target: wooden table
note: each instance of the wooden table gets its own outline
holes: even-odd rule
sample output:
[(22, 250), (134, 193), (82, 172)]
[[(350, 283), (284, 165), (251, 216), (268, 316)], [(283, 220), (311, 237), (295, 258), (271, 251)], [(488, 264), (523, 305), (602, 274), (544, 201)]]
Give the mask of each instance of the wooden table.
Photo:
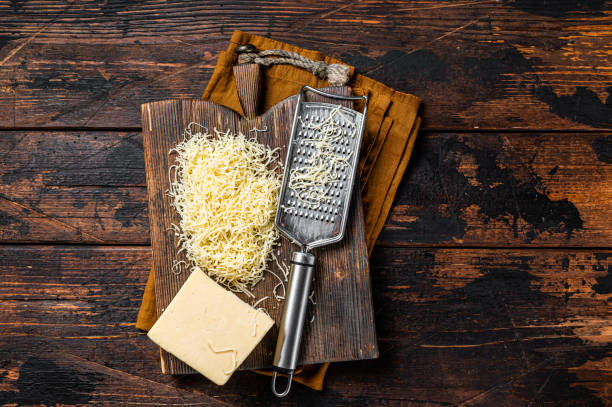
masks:
[(221, 389), (198, 376), (172, 377), (160, 374), (158, 349), (133, 326), (151, 261), (139, 112), (140, 103), (172, 97), (199, 97), (234, 28), (246, 30), (337, 56), (373, 78), (423, 98), (423, 126), (413, 158), (371, 262), (380, 359), (370, 361), (332, 364), (321, 394), (298, 385), (283, 405), (465, 406), (594, 406), (612, 404), (612, 338), (610, 253), (612, 233), (612, 3), (601, 0), (552, 5), (539, 1), (375, 2), (326, 1), (314, 5), (292, 0), (279, 4), (230, 1), (141, 2), (95, 1), (63, 2), (0, 1), (0, 404), (71, 405), (100, 403), (162, 405), (274, 405), (268, 378), (240, 371)]

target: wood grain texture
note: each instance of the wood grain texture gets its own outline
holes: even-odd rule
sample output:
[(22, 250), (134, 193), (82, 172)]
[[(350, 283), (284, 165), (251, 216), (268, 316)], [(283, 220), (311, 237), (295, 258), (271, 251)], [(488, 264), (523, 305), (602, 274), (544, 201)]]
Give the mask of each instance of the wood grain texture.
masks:
[(552, 246), (607, 246), (612, 240), (609, 220), (612, 215), (612, 136), (608, 134), (489, 134), (474, 135), (450, 134), (432, 134), (420, 139), (411, 164), (379, 242), (405, 241), (412, 245)]
[(125, 243), (148, 244), (148, 225), (142, 138), (139, 133), (109, 132), (16, 132), (0, 132), (0, 242), (71, 242), (106, 244), (111, 243)]
[[(580, 406), (610, 405), (609, 353), (611, 312), (610, 260), (612, 252), (608, 250), (477, 249), (377, 248), (372, 256), (372, 281), (380, 354), (377, 360), (331, 364), (324, 392), (315, 392), (297, 384), (283, 405), (411, 405), (522, 406), (529, 405)], [(221, 388), (196, 375), (173, 377), (159, 373), (158, 348), (133, 326), (151, 260), (151, 251), (145, 247), (51, 246), (0, 246), (0, 373), (0, 401), (4, 404), (28, 399), (30, 404), (85, 404), (112, 395), (128, 403), (144, 403), (148, 392), (170, 403), (172, 397), (186, 397), (176, 404), (195, 405), (194, 395), (212, 395), (237, 405), (261, 406), (282, 405), (269, 393), (269, 378), (239, 371)], [(63, 391), (76, 384), (81, 386), (77, 392)], [(41, 388), (58, 391), (41, 392)]]
[[(12, 345), (10, 362), (4, 365), (2, 387), (7, 390), (0, 391), (0, 400), (15, 405), (92, 405), (96, 404), (117, 405), (127, 405), (140, 402), (149, 404), (160, 405), (226, 406), (231, 405), (204, 394), (185, 391), (166, 384), (159, 383), (93, 362), (76, 355), (67, 350), (58, 350), (51, 347), (42, 347), (34, 351), (27, 347), (20, 347)], [(7, 351), (6, 344), (2, 343), (0, 352), (5, 356)]]
[[(419, 136), (412, 160), (379, 243), (386, 245), (505, 246), (604, 247), (612, 240), (609, 224), (612, 198), (612, 136), (608, 133), (424, 133)], [(58, 132), (13, 131), (0, 133), (0, 179), (0, 242), (44, 242), (148, 244), (149, 240), (144, 164), (141, 134), (108, 131)]]
[[(182, 138), (184, 129), (193, 121), (209, 129), (228, 129), (246, 134), (253, 128), (269, 130), (258, 134), (258, 139), (272, 148), (279, 148), (279, 160), (284, 163), (296, 101), (296, 97), (287, 99), (253, 120), (244, 119), (234, 112), (210, 102), (193, 100), (175, 100), (156, 102), (143, 105), (143, 140), (147, 170), (148, 207), (150, 218), (158, 316), (162, 313), (188, 276), (187, 271), (178, 276), (172, 270), (173, 261), (186, 261), (184, 254), (178, 253), (176, 237), (172, 231), (172, 224), (179, 224), (180, 220), (166, 192), (169, 188), (168, 170), (173, 163), (174, 155), (169, 153)], [(369, 278), (369, 270), (363, 230), (363, 217), (360, 197), (354, 200), (347, 224), (345, 239), (340, 243), (316, 250), (317, 261), (314, 287), (314, 320), (305, 326), (299, 364), (376, 358), (378, 354), (375, 335)], [(282, 314), (282, 304), (271, 299), (261, 303), (277, 324), (241, 366), (244, 369), (271, 367), (278, 327)], [(162, 365), (164, 372), (175, 374), (193, 373), (192, 369), (168, 353), (162, 352)], [(252, 290), (256, 299), (270, 296), (277, 280), (270, 274)], [(289, 259), (294, 249), (287, 239), (282, 239), (279, 259)], [(346, 88), (328, 88), (336, 94), (347, 94), (351, 91)], [(271, 262), (270, 266), (275, 275), (283, 275), (277, 265)], [(244, 295), (238, 295), (251, 305), (255, 301)]]
[(262, 79), (261, 66), (257, 64), (241, 64), (243, 65), (234, 66), (233, 71), (236, 83), (236, 89), (244, 115), (248, 119), (254, 119), (259, 113), (258, 109), (262, 84)]
[(5, 0), (0, 5), (0, 126), (139, 126), (139, 104), (171, 97), (199, 97), (211, 74), (219, 52), (225, 48), (233, 29), (240, 29), (323, 52), (355, 65), (358, 71), (401, 91), (412, 93), (424, 99), (423, 128), (477, 129), (482, 128), (579, 129), (608, 128), (612, 125), (610, 57), (612, 3), (608, 1), (548, 3), (528, 0), (506, 1), (365, 1), (351, 4), (338, 0), (321, 3), (292, 1), (275, 4), (229, 0), (220, 1), (72, 2), (12, 2)]

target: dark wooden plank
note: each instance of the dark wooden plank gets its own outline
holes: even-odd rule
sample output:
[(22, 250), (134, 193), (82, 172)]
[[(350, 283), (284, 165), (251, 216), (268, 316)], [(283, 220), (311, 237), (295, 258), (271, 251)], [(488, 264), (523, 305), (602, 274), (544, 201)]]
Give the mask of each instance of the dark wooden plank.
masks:
[[(57, 350), (51, 345), (44, 344), (34, 350), (29, 347), (10, 346), (10, 358), (3, 363), (0, 398), (3, 405), (57, 405), (68, 406), (102, 404), (122, 405), (137, 404), (141, 405), (222, 406), (230, 406), (227, 403), (201, 393), (196, 393), (166, 384), (156, 382), (93, 362), (73, 354), (70, 350)], [(7, 344), (0, 340), (0, 355), (7, 357)]]
[(0, 241), (111, 243), (115, 242), (148, 243), (148, 226), (142, 139), (140, 133), (104, 132), (1, 132), (0, 138)]
[[(601, 383), (593, 385), (574, 376), (574, 368), (579, 369), (591, 359), (603, 366), (608, 363), (610, 336), (606, 327), (612, 316), (608, 305), (610, 289), (606, 282), (610, 276), (609, 252), (538, 250), (448, 250), (385, 249), (376, 251), (373, 258), (373, 287), (377, 309), (377, 328), (391, 335), (381, 334), (381, 357), (395, 362), (388, 365), (378, 365), (380, 375), (390, 368), (398, 386), (409, 388), (414, 399), (450, 402), (455, 405), (597, 405), (609, 403), (609, 395), (597, 390)], [(366, 394), (369, 385), (364, 381), (350, 387), (358, 394)], [(574, 383), (572, 392), (565, 387), (569, 383)], [(602, 381), (610, 380), (605, 372)]]
[[(174, 261), (188, 262), (184, 254), (179, 251), (179, 243), (172, 229), (172, 224), (180, 224), (180, 218), (171, 205), (171, 199), (166, 192), (170, 188), (168, 172), (174, 160), (174, 154), (168, 154), (183, 138), (183, 131), (193, 121), (208, 129), (229, 129), (246, 134), (253, 128), (269, 130), (258, 134), (258, 139), (270, 147), (279, 149), (279, 162), (285, 162), (296, 98), (289, 98), (251, 120), (240, 117), (237, 113), (213, 103), (195, 100), (171, 100), (143, 105), (143, 141), (147, 174), (147, 186), (155, 280), (157, 314), (161, 315), (188, 277), (187, 269), (178, 276), (173, 270)], [(349, 212), (345, 237), (340, 243), (314, 250), (317, 257), (317, 273), (313, 285), (317, 305), (312, 321), (305, 326), (299, 364), (366, 359), (378, 357), (371, 299), (371, 293), (360, 196), (357, 194)], [(256, 348), (243, 364), (244, 368), (271, 368), (278, 332), (276, 328)], [(270, 296), (277, 282), (271, 274), (252, 290), (255, 300), (243, 294), (237, 294), (247, 303)], [(191, 373), (193, 369), (163, 350), (162, 355), (164, 372), (176, 374)], [(260, 304), (279, 325), (282, 317), (282, 304), (270, 299)], [(282, 239), (277, 258), (288, 260), (295, 249), (287, 239)], [(340, 95), (347, 95), (351, 90), (345, 87), (326, 89)], [(271, 262), (270, 267), (277, 276), (283, 274), (275, 262)], [(343, 331), (346, 335), (335, 335)]]
[[(381, 352), (379, 360), (331, 364), (323, 393), (317, 393), (297, 384), (283, 405), (455, 405), (510, 406), (519, 405), (594, 406), (610, 404), (610, 302), (611, 250), (491, 249), (378, 248), (372, 256), (372, 280), (377, 330)], [(44, 387), (55, 383), (51, 377), (72, 374), (80, 392), (52, 392), (54, 403), (77, 404), (73, 399), (100, 400), (111, 392), (123, 402), (144, 403), (142, 395), (151, 390), (161, 401), (176, 396), (163, 385), (170, 386), (190, 404), (193, 394), (213, 396), (240, 405), (279, 405), (269, 391), (269, 378), (238, 371), (226, 386), (218, 387), (199, 376), (173, 377), (160, 374), (157, 347), (132, 327), (151, 259), (150, 249), (142, 247), (33, 246), (0, 246), (0, 362), (1, 379), (0, 400), (4, 403), (15, 402), (17, 389), (25, 400), (41, 400), (41, 387), (27, 384), (38, 377)], [(23, 379), (20, 383), (16, 373), (21, 368)]]
[(61, 2), (17, 3), (4, 0), (0, 6), (0, 126), (139, 126), (139, 104), (171, 97), (199, 97), (212, 72), (218, 53), (225, 48), (234, 28), (249, 31), (336, 56), (356, 66), (358, 70), (397, 89), (423, 98), (424, 128), (532, 128), (611, 128), (610, 64), (610, 1), (546, 3), (534, 1), (397, 1), (348, 3), (338, 0), (323, 3), (285, 2), (277, 5), (263, 2), (205, 1), (90, 2), (86, 4)]
[[(416, 148), (386, 227), (378, 242), (385, 245), (506, 246), (563, 246), (606, 247), (612, 239), (609, 223), (612, 197), (612, 139), (609, 133), (580, 134), (576, 133), (538, 134), (476, 133), (472, 134), (424, 133), (419, 136)], [(62, 242), (145, 244), (149, 242), (144, 166), (141, 136), (136, 133), (95, 131), (81, 132), (0, 132), (0, 242)]]
[(609, 219), (612, 215), (612, 136), (608, 134), (429, 134), (419, 139), (409, 168), (397, 195), (396, 201), (379, 241), (388, 244), (424, 245), (531, 246), (576, 246), (607, 247), (612, 239)]

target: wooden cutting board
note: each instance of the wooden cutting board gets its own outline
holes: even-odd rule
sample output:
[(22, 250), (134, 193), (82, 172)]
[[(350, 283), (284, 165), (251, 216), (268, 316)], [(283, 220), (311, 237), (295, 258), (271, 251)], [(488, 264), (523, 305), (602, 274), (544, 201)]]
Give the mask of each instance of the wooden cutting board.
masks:
[[(279, 147), (281, 162), (285, 159), (297, 96), (282, 101), (263, 114), (256, 116), (260, 77), (260, 66), (253, 64), (235, 66), (234, 71), (237, 82), (238, 92), (246, 117), (222, 106), (206, 101), (188, 99), (159, 101), (142, 105), (143, 141), (145, 156), (148, 202), (158, 316), (163, 312), (188, 276), (186, 272), (177, 276), (170, 271), (174, 259), (183, 260), (182, 254), (177, 255), (175, 236), (171, 230), (171, 223), (178, 224), (179, 220), (167, 194), (169, 187), (168, 170), (176, 157), (168, 152), (182, 139), (184, 129), (192, 122), (198, 123), (212, 131), (214, 128), (247, 134), (253, 128), (269, 130), (257, 134), (258, 141), (274, 148)], [(344, 240), (338, 244), (315, 250), (317, 261), (313, 285), (315, 306), (310, 306), (310, 315), (304, 330), (300, 364), (377, 358), (378, 352), (375, 331), (367, 250), (365, 244), (361, 197), (356, 186)], [(240, 369), (266, 368), (271, 367), (278, 331), (275, 326), (242, 365)], [(278, 303), (271, 294), (277, 279), (269, 274), (253, 289), (256, 299), (271, 296), (261, 304), (279, 325), (283, 302)], [(161, 350), (162, 372), (172, 374), (186, 374), (196, 372), (173, 356)], [(286, 239), (282, 238), (279, 258), (288, 261), (295, 248)], [(349, 87), (334, 87), (324, 89), (335, 94), (350, 95)], [(312, 100), (317, 100), (338, 103), (333, 100), (312, 96)], [(277, 264), (271, 264), (271, 270), (280, 275)], [(248, 303), (253, 304), (254, 300), (238, 295)], [(350, 107), (351, 102), (343, 102)]]

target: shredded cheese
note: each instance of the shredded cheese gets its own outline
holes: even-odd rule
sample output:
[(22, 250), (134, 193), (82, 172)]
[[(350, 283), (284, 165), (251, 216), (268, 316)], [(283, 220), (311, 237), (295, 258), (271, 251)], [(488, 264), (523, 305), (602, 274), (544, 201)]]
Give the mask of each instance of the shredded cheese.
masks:
[(210, 349), (213, 353), (222, 353), (231, 352), (232, 360), (232, 366), (229, 370), (222, 372), (226, 375), (231, 375), (236, 368), (237, 366), (236, 353), (237, 355), (236, 349), (232, 348), (227, 348), (223, 349), (215, 350), (210, 342), (208, 342), (208, 345)]
[(255, 337), (257, 333), (257, 327), (258, 327), (256, 319), (257, 315), (258, 312), (262, 312), (269, 316), (263, 307), (259, 307), (259, 309), (257, 306), (264, 301), (270, 297), (266, 296), (256, 301), (252, 306), (253, 317), (252, 321), (253, 325), (253, 330), (251, 336)]
[[(309, 308), (311, 315), (310, 323), (314, 322), (315, 318), (315, 307), (317, 303), (316, 302), (314, 299), (315, 290), (313, 288), (308, 298), (312, 305)], [(313, 284), (314, 282), (314, 277), (313, 279)]]
[[(179, 253), (183, 252), (190, 263), (205, 270), (220, 283), (235, 291), (241, 291), (252, 297), (251, 288), (261, 280), (279, 236), (274, 221), (281, 181), (277, 165), (278, 149), (271, 149), (254, 138), (249, 139), (241, 133), (234, 135), (231, 131), (221, 132), (214, 128), (214, 135), (201, 126), (197, 132), (191, 132), (191, 124), (185, 131), (185, 138), (172, 151), (176, 153), (176, 160), (171, 169), (169, 195), (180, 218), (179, 225), (172, 225), (178, 240)], [(179, 273), (189, 265), (184, 262), (175, 261), (173, 271)]]
[[(341, 171), (349, 166), (349, 160), (352, 156), (352, 152), (343, 156), (338, 154), (334, 150), (334, 145), (340, 141), (345, 133), (339, 124), (338, 116), (346, 122), (351, 122), (342, 114), (340, 105), (330, 111), (330, 115), (324, 120), (319, 123), (305, 122), (302, 117), (298, 117), (304, 129), (315, 131), (315, 135), (310, 138), (302, 139), (303, 143), (314, 149), (309, 164), (299, 168), (295, 168), (290, 171), (288, 187), (295, 192), (298, 200), (314, 209), (318, 208), (328, 197), (329, 192), (335, 182), (339, 180)], [(350, 137), (354, 138), (357, 132), (355, 125), (350, 125)]]
[(269, 298), (269, 296), (266, 296), (262, 298), (255, 302), (252, 306), (253, 308), (257, 308), (258, 305), (262, 302)]

